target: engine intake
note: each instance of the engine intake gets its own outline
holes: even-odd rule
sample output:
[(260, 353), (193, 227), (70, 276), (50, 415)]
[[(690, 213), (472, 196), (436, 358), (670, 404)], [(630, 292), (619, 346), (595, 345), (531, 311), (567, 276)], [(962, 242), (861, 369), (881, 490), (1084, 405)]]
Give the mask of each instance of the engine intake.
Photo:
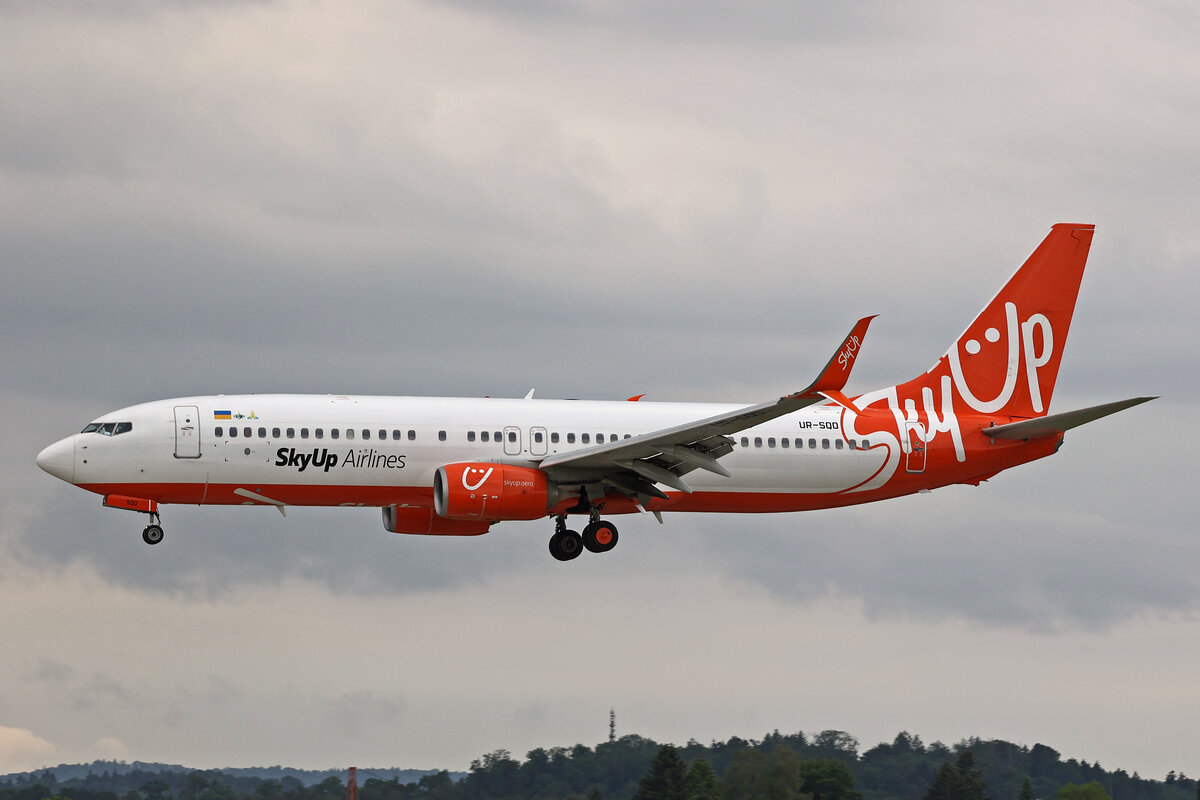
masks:
[(446, 519), (489, 521), (536, 519), (545, 516), (556, 493), (542, 470), (533, 468), (491, 463), (457, 463), (443, 466), (436, 471), (434, 482), (434, 507), (438, 515)]

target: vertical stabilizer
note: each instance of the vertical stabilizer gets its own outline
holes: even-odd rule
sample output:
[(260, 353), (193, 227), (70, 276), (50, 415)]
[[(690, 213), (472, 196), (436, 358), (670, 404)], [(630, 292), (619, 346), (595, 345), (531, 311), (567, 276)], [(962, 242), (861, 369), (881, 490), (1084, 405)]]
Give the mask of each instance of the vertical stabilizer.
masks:
[(933, 387), (952, 382), (955, 408), (961, 413), (976, 412), (1022, 418), (1044, 416), (1049, 406), (1094, 230), (1094, 225), (1061, 223), (1054, 225), (1046, 238), (930, 371), (912, 383)]

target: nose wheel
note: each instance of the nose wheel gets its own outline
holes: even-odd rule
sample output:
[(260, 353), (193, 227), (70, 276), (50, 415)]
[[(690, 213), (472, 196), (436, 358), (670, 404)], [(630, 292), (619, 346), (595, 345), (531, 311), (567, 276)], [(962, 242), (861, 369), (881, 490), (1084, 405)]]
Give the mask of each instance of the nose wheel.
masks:
[(164, 534), (163, 528), (158, 524), (150, 524), (143, 530), (142, 537), (145, 543), (149, 545), (155, 545), (162, 541)]

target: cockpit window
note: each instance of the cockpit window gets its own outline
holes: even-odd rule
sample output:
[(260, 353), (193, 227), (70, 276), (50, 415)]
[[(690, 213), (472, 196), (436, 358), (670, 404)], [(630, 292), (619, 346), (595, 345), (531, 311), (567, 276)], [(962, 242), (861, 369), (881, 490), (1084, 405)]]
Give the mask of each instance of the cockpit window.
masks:
[(90, 433), (94, 432), (107, 436), (112, 436), (121, 434), (132, 430), (132, 422), (110, 422), (106, 423), (92, 422), (87, 425), (80, 433)]

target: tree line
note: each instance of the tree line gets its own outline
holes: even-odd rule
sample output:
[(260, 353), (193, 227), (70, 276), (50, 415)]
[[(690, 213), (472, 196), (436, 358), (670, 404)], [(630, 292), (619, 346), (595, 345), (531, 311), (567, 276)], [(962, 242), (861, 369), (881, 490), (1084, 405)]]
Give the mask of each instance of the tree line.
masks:
[[(759, 800), (1118, 800), (1200, 800), (1200, 783), (1174, 771), (1160, 781), (1067, 758), (1046, 745), (1022, 746), (999, 740), (968, 739), (951, 746), (937, 742), (927, 745), (907, 731), (862, 753), (852, 735), (832, 730), (810, 735), (771, 733), (759, 740), (733, 739), (702, 744), (693, 740), (679, 747), (632, 735), (597, 745), (533, 749), (520, 761), (503, 749), (481, 756), (460, 779), (443, 770), (410, 782), (374, 777), (362, 769), (358, 800)], [(231, 775), (218, 771), (115, 771), (59, 782), (51, 771), (0, 781), (0, 800), (346, 800), (345, 781), (334, 776), (310, 786), (291, 776), (275, 779)]]

